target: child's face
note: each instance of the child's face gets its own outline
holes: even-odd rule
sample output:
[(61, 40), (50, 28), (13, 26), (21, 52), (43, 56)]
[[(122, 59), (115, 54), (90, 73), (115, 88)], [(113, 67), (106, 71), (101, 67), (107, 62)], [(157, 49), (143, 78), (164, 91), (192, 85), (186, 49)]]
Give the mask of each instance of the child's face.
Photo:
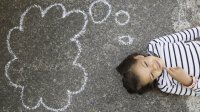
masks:
[(137, 63), (133, 65), (131, 69), (133, 70), (136, 75), (138, 75), (139, 79), (140, 79), (141, 85), (145, 85), (151, 82), (152, 82), (161, 75), (162, 72), (165, 67), (164, 61), (160, 58), (153, 56), (149, 56), (145, 57), (141, 55), (139, 55), (133, 58), (137, 59)]

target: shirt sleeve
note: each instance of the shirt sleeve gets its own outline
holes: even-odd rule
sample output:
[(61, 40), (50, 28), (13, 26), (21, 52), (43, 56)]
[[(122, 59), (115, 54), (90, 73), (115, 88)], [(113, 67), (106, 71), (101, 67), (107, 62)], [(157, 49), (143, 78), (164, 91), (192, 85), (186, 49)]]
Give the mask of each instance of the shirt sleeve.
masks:
[(150, 40), (150, 44), (161, 43), (167, 43), (165, 42), (173, 43), (181, 41), (190, 41), (195, 40), (195, 39), (200, 37), (200, 27), (196, 27), (194, 28), (188, 29), (180, 32), (169, 35), (164, 36), (154, 39), (151, 41)]
[(194, 90), (196, 94), (200, 95), (200, 82), (197, 78), (197, 82), (194, 88), (192, 89)]
[(196, 96), (199, 94), (195, 93), (197, 92), (191, 89), (192, 88), (187, 88), (181, 84), (180, 83), (176, 83), (176, 84), (170, 86), (168, 85), (158, 85), (158, 87), (162, 92), (172, 94), (183, 95)]
[(194, 88), (188, 88), (184, 86), (184, 85), (180, 83), (176, 83), (176, 84), (170, 86), (166, 84), (164, 85), (158, 85), (159, 89), (163, 92), (172, 94), (183, 95), (198, 96), (200, 96), (200, 82), (197, 78), (197, 82)]

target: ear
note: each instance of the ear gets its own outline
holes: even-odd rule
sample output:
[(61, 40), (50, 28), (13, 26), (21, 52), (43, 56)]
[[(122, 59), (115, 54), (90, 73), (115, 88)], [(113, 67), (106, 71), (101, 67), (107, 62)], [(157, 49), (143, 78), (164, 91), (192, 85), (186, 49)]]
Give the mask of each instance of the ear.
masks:
[(142, 55), (138, 55), (133, 58), (135, 59), (139, 59), (145, 57)]

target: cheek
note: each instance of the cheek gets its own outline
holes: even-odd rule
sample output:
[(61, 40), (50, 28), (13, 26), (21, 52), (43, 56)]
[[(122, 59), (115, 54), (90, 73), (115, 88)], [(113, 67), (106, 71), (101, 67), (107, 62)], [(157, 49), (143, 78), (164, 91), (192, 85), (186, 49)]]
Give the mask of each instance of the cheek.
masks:
[(142, 77), (141, 84), (144, 85), (145, 85), (149, 83), (150, 82), (149, 78), (145, 77), (143, 79)]
[(152, 80), (149, 74), (151, 74), (147, 72), (143, 72), (142, 76), (139, 78), (143, 79), (141, 80), (143, 84), (144, 85), (145, 85), (151, 82)]

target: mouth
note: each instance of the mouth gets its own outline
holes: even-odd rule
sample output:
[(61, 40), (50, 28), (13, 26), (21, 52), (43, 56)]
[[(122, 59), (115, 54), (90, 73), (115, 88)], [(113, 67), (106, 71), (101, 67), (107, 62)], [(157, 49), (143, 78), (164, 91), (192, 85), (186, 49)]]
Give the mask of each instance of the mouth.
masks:
[(157, 60), (156, 63), (159, 69), (161, 68), (161, 65)]

